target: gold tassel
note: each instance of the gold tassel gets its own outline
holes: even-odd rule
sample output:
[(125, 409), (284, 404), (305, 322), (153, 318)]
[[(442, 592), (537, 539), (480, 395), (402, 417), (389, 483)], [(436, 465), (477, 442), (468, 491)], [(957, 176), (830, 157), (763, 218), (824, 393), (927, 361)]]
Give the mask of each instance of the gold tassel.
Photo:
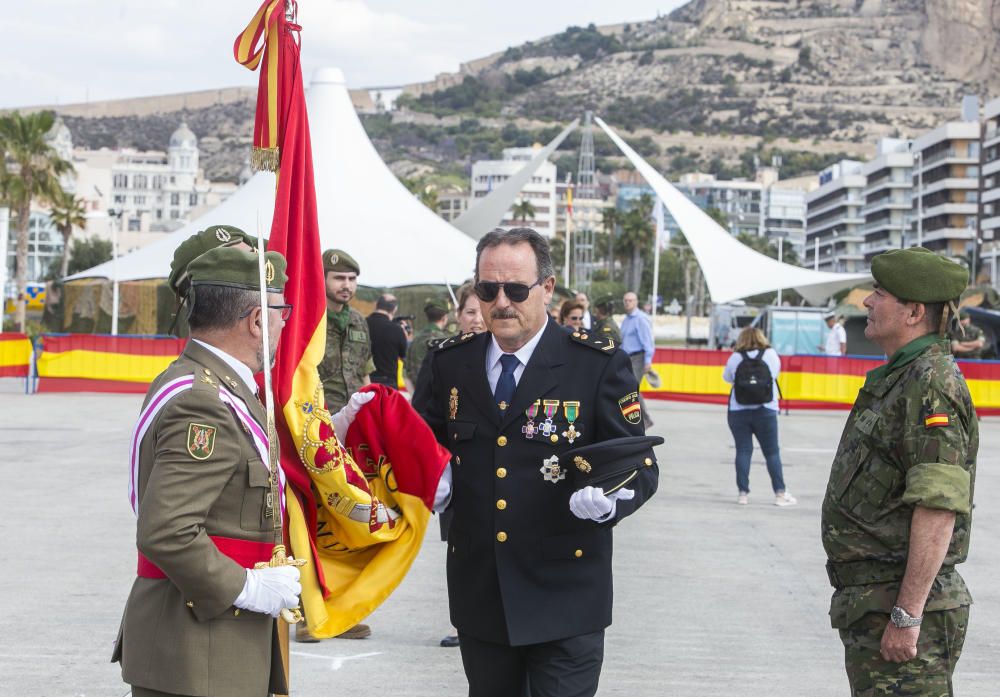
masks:
[(252, 171), (268, 171), (277, 172), (279, 168), (280, 160), (279, 148), (275, 147), (271, 148), (263, 148), (254, 146), (251, 152), (250, 162)]

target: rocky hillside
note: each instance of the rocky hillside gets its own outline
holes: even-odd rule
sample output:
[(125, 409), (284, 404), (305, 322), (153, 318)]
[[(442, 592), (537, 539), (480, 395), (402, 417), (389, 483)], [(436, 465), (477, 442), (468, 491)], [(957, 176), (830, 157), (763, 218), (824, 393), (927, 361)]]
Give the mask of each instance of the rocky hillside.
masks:
[[(646, 22), (603, 27), (576, 27), (463, 65), (461, 72), (407, 88), (399, 113), (368, 118), (368, 127), (382, 155), (411, 173), (429, 169), (460, 173), (474, 158), (498, 155), (501, 146), (531, 143), (590, 108), (643, 144), (642, 151), (673, 175), (699, 168), (725, 176), (747, 174), (755, 154), (765, 160), (776, 151), (804, 172), (843, 155), (870, 156), (878, 136), (912, 136), (955, 117), (963, 94), (979, 94), (984, 100), (1000, 94), (1000, 0), (694, 0), (667, 16)], [(210, 178), (233, 179), (242, 165), (251, 134), (252, 106), (245, 100), (151, 115), (65, 118), (77, 143), (91, 146), (120, 145), (162, 149), (170, 132), (183, 117), (201, 140), (203, 164)], [(617, 164), (610, 149), (605, 154), (598, 138), (599, 163), (609, 169)], [(572, 140), (564, 146), (564, 163), (573, 162)]]

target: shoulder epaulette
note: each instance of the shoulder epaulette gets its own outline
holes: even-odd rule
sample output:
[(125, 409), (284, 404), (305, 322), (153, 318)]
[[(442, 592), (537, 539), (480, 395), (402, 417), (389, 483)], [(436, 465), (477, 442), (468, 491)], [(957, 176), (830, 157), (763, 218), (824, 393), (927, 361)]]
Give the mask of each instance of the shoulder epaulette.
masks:
[(433, 337), (426, 340), (426, 345), (429, 350), (436, 350), (441, 343), (448, 339), (445, 337)]
[(472, 332), (468, 332), (456, 335), (442, 340), (437, 346), (435, 350), (440, 351), (468, 342), (476, 336), (476, 333)]
[(571, 340), (577, 343), (608, 354), (612, 353), (617, 347), (616, 342), (610, 337), (597, 334), (587, 331), (575, 331), (570, 334)]

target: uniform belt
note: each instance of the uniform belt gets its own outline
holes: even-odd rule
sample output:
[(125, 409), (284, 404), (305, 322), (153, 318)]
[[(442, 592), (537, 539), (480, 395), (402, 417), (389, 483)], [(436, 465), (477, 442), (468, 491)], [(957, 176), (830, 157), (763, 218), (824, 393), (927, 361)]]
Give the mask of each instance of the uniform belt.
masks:
[[(835, 562), (827, 561), (826, 568), (830, 583), (837, 590), (845, 587), (898, 581), (903, 578), (905, 571), (905, 563), (873, 560), (862, 560), (851, 562)], [(946, 574), (954, 570), (954, 566), (942, 566), (938, 574)]]
[[(244, 568), (252, 568), (257, 562), (265, 562), (271, 560), (274, 544), (269, 542), (261, 542), (216, 536), (209, 536), (221, 553), (230, 558)], [(166, 574), (143, 554), (138, 551), (137, 577), (159, 579), (167, 578)]]

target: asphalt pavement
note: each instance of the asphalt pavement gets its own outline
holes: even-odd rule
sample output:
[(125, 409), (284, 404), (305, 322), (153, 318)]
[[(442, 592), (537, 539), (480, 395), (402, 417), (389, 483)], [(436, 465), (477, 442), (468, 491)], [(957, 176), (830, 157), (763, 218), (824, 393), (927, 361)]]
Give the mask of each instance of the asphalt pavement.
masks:
[[(723, 407), (648, 401), (657, 433), (667, 440), (658, 450), (661, 472), (659, 493), (615, 530), (615, 621), (608, 631), (600, 695), (688, 697), (847, 696), (841, 644), (826, 615), (830, 593), (819, 536), (819, 508), (846, 411), (800, 411), (781, 417), (779, 425), (786, 483), (800, 504), (785, 509), (774, 506), (762, 457), (755, 451), (749, 506), (737, 506), (732, 444)], [(0, 384), (0, 471), (2, 475), (4, 560), (0, 588), (0, 697), (121, 697), (129, 692), (110, 656), (122, 608), (135, 573), (134, 520), (127, 502), (127, 439), (142, 397), (118, 395), (23, 395), (13, 380)], [(386, 692), (404, 697), (464, 696), (466, 687), (459, 651), (437, 646), (449, 629), (444, 572), (445, 549), (433, 520), (419, 557), (398, 591), (367, 620), (374, 632), (370, 639), (292, 645), (292, 696)], [(1000, 590), (989, 581), (1000, 576), (999, 517), (994, 502), (1000, 494), (1000, 418), (983, 419), (970, 561), (960, 568), (975, 598), (967, 644), (954, 679), (958, 695), (997, 695), (996, 655), (1000, 655)]]

